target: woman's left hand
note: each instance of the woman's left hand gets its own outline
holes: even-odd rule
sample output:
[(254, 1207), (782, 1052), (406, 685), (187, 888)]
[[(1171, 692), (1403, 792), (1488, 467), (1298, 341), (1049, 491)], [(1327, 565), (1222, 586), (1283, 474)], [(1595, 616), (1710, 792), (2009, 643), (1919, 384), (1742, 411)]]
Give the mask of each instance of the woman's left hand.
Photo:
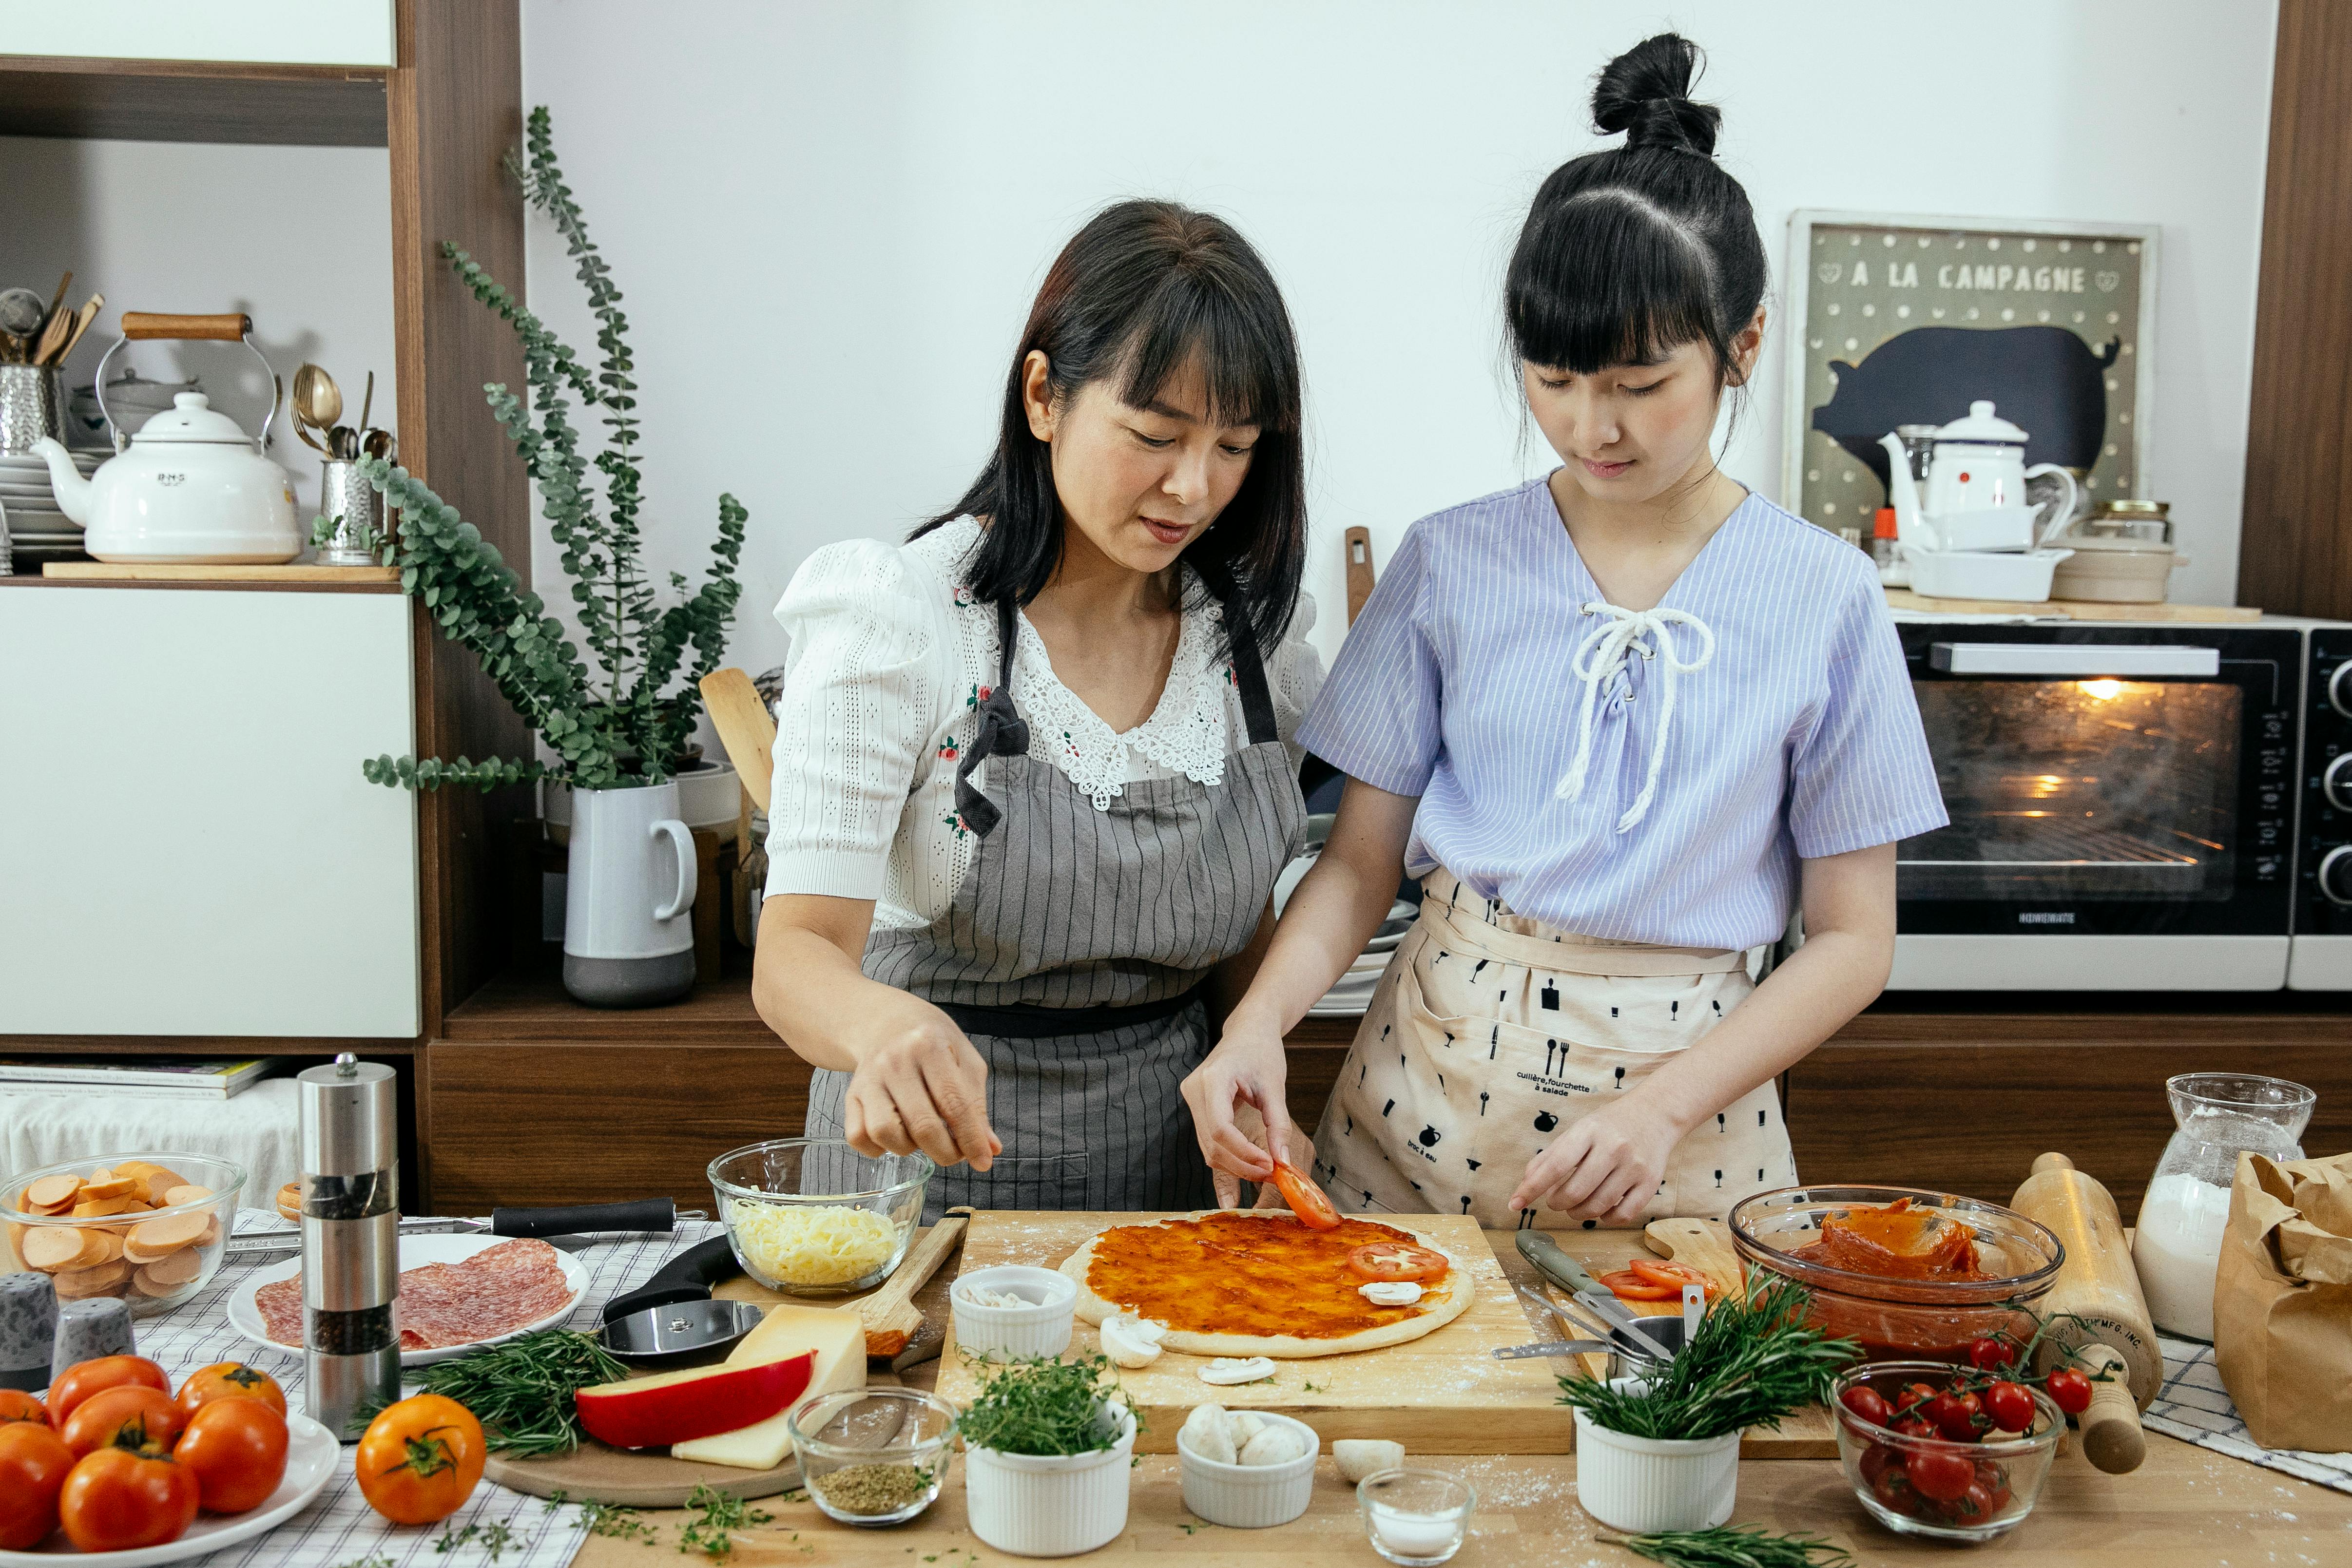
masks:
[(1622, 1228), (1637, 1219), (1659, 1186), (1682, 1130), (1631, 1096), (1569, 1122), (1559, 1136), (1530, 1162), (1508, 1204), (1513, 1211), (1533, 1208), (1539, 1201), (1578, 1218)]

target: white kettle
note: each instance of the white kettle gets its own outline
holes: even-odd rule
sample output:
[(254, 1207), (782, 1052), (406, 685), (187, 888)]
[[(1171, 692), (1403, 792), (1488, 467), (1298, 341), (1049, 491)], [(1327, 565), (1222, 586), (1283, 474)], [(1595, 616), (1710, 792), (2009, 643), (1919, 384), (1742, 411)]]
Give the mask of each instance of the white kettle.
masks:
[[(78, 472), (66, 447), (46, 437), (33, 447), (47, 465), (53, 491), (66, 517), (84, 528), (84, 549), (98, 559), (110, 562), (270, 564), (290, 561), (303, 549), (290, 478), (284, 469), (259, 454), (258, 444), (199, 392), (181, 392), (171, 410), (156, 413), (88, 480)], [(250, 323), (245, 317), (146, 317), (126, 312), (123, 334), (106, 357), (134, 338), (204, 338), (249, 341)], [(278, 407), (274, 390), (271, 410), (262, 427), (264, 439)], [(101, 360), (97, 384), (103, 389), (106, 361)]]
[[(1895, 511), (1899, 536), (1915, 547), (1936, 550), (2028, 550), (2064, 528), (2080, 499), (2079, 486), (2072, 472), (2056, 464), (2023, 465), (2028, 433), (1998, 416), (1992, 401), (1972, 401), (1969, 415), (1937, 430), (1923, 498), (1911, 476), (1908, 456), (1899, 435), (1890, 433), (1880, 442), (1889, 455), (1889, 499)], [(2046, 474), (2059, 476), (2063, 486), (2063, 501), (2053, 509), (2047, 529), (2037, 530), (2038, 510), (2027, 501), (2026, 481)]]

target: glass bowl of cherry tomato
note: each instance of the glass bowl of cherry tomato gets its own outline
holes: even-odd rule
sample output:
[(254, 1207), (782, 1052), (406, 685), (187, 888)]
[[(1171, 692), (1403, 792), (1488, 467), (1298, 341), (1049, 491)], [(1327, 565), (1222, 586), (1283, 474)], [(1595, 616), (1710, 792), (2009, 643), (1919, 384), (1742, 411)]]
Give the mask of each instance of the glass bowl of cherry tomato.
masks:
[[(1990, 1336), (2032, 1337), (2036, 1321), (2027, 1308), (2053, 1286), (2063, 1249), (2055, 1235), (2029, 1218), (1990, 1202), (1923, 1189), (1869, 1186), (1825, 1186), (1786, 1188), (1755, 1195), (1735, 1206), (1727, 1219), (1735, 1249), (1744, 1264), (1790, 1279), (1811, 1293), (1809, 1322), (1829, 1334), (1856, 1339), (1874, 1359), (1921, 1358), (1962, 1363), (1971, 1342)], [(1963, 1275), (1916, 1277), (1863, 1272), (1825, 1258), (1823, 1223), (1898, 1207), (1925, 1225), (1956, 1234), (1965, 1227), (1973, 1264)]]
[[(1881, 1361), (1849, 1369), (1835, 1381), (1831, 1400), (1842, 1467), (1860, 1502), (1872, 1516), (1897, 1533), (1960, 1542), (1986, 1542), (2012, 1529), (2030, 1513), (2048, 1474), (2069, 1413), (2046, 1387), (2001, 1377), (2006, 1366), (1962, 1369), (1933, 1361)], [(2061, 1370), (2047, 1381), (2056, 1393), (2087, 1406), (2091, 1386), (2081, 1372)]]

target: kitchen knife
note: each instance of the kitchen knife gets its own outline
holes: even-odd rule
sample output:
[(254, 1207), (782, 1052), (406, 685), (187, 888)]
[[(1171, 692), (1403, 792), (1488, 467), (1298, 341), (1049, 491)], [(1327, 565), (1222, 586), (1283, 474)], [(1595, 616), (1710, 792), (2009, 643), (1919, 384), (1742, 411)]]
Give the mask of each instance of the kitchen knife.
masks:
[[(403, 1217), (397, 1227), (401, 1236), (486, 1234), (509, 1238), (543, 1239), (567, 1251), (578, 1251), (592, 1244), (579, 1232), (619, 1231), (667, 1235), (678, 1218), (704, 1218), (700, 1211), (677, 1212), (672, 1200), (666, 1197), (612, 1204), (549, 1207), (498, 1207), (488, 1219), (457, 1217)], [(247, 1262), (295, 1255), (300, 1248), (299, 1232), (273, 1232), (231, 1238), (227, 1244), (227, 1256)]]

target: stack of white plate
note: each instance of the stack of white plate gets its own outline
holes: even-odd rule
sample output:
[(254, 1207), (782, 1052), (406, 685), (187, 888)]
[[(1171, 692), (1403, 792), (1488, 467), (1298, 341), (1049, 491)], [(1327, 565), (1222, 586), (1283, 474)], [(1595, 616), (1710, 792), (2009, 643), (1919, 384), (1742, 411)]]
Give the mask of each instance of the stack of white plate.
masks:
[[(35, 455), (0, 455), (0, 508), (4, 508), (17, 573), (37, 573), (43, 561), (81, 559), (83, 552), (83, 528), (67, 517), (55, 497), (46, 463)], [(71, 455), (77, 469), (87, 478), (108, 457), (108, 453), (75, 451)]]
[[(1391, 956), (1419, 915), (1416, 904), (1399, 898), (1363, 950), (1324, 997), (1307, 1010), (1310, 1017), (1357, 1017), (1365, 1013)], [(1291, 894), (1319, 854), (1319, 848), (1294, 861), (1277, 880), (1272, 901), (1278, 919)]]

